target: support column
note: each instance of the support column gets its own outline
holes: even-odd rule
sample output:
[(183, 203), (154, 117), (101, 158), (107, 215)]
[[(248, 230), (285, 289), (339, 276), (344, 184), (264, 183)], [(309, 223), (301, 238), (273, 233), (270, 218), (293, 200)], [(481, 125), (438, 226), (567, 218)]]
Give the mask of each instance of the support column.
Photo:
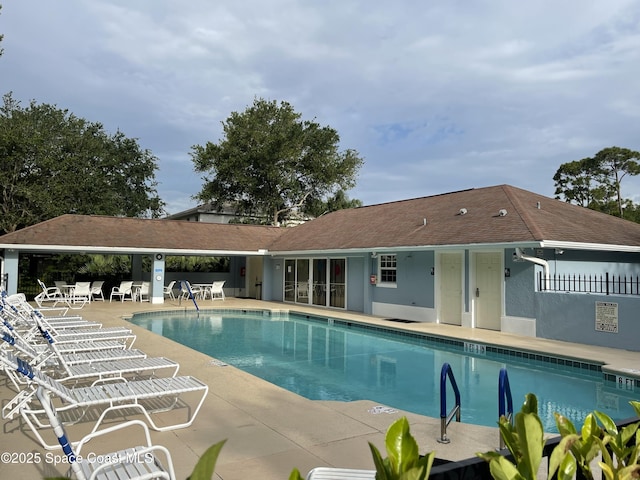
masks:
[(165, 255), (158, 253), (153, 258), (153, 260), (150, 296), (151, 296), (151, 303), (156, 304), (164, 304), (164, 291), (165, 269)]
[(9, 295), (17, 293), (18, 281), (19, 250), (9, 249), (4, 251), (4, 273), (8, 274), (8, 282), (6, 286), (6, 290)]

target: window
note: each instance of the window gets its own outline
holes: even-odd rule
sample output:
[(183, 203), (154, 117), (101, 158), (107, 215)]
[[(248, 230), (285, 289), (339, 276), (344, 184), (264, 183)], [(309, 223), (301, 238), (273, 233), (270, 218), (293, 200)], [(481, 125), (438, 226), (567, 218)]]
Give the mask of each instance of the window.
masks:
[(396, 255), (395, 254), (391, 255), (380, 255), (379, 260), (379, 276), (381, 284), (395, 284), (397, 276), (396, 277), (397, 271)]

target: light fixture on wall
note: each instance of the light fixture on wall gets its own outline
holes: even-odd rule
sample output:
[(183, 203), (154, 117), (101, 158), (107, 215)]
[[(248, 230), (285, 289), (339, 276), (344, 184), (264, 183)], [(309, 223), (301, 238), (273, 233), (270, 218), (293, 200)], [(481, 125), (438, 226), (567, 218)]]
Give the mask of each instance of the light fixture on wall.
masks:
[(504, 270), (504, 274), (505, 278), (508, 277), (510, 277), (510, 268), (505, 268)]
[(432, 266), (430, 269), (430, 273), (433, 277), (435, 273), (435, 267)]

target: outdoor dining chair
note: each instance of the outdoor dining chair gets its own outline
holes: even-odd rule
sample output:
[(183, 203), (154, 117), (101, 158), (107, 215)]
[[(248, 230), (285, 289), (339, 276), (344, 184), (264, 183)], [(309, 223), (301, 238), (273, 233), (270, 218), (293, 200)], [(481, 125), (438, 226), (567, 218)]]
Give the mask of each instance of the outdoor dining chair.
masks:
[(114, 296), (119, 297), (121, 301), (124, 301), (128, 295), (130, 300), (133, 300), (133, 281), (122, 281), (119, 286), (114, 286), (111, 291), (110, 298), (110, 302), (112, 301)]
[(93, 281), (91, 284), (91, 301), (101, 299), (99, 300), (104, 301), (104, 295), (102, 289), (104, 282), (105, 281)]

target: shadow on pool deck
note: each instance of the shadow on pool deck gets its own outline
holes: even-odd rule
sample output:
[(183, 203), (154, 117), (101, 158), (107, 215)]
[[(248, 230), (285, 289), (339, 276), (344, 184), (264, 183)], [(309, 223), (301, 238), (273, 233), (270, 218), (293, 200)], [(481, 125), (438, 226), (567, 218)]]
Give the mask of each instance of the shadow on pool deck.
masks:
[[(154, 443), (165, 445), (171, 452), (178, 480), (187, 477), (201, 454), (213, 443), (227, 439), (218, 461), (216, 475), (225, 480), (237, 480), (254, 477), (286, 480), (294, 466), (304, 475), (315, 466), (328, 466), (373, 469), (368, 442), (372, 442), (384, 453), (384, 435), (390, 423), (404, 415), (409, 419), (412, 433), (418, 441), (421, 453), (435, 451), (438, 458), (456, 460), (474, 456), (478, 452), (498, 448), (498, 429), (452, 422), (448, 428), (449, 444), (437, 443), (440, 433), (440, 420), (404, 412), (376, 413), (385, 409), (372, 409), (379, 404), (370, 401), (338, 402), (308, 400), (230, 366), (220, 366), (209, 357), (125, 321), (134, 312), (161, 310), (194, 310), (194, 304), (174, 302), (161, 304), (108, 302), (95, 302), (81, 310), (68, 312), (81, 314), (86, 319), (102, 322), (104, 326), (127, 325), (138, 335), (134, 346), (152, 356), (164, 356), (181, 364), (179, 375), (192, 375), (209, 384), (209, 393), (193, 425), (187, 428), (166, 432), (151, 432)], [(640, 366), (640, 353), (598, 348), (444, 325), (390, 322), (374, 317), (338, 311), (246, 299), (229, 298), (223, 302), (200, 301), (200, 308), (261, 309), (291, 310), (328, 315), (352, 320), (476, 341), (591, 359), (610, 365), (615, 371)], [(67, 465), (53, 465), (61, 451), (45, 452), (24, 427), (19, 419), (4, 420), (0, 451), (17, 454), (40, 452), (40, 462), (0, 462), (0, 478), (42, 478), (66, 473)], [(76, 441), (83, 433), (83, 424), (68, 429), (69, 438)], [(13, 396), (3, 380), (0, 388), (4, 405)], [(114, 450), (122, 448), (121, 437), (99, 446)], [(514, 399), (514, 409), (519, 410), (521, 399)], [(93, 451), (90, 443), (84, 450), (85, 456)]]

